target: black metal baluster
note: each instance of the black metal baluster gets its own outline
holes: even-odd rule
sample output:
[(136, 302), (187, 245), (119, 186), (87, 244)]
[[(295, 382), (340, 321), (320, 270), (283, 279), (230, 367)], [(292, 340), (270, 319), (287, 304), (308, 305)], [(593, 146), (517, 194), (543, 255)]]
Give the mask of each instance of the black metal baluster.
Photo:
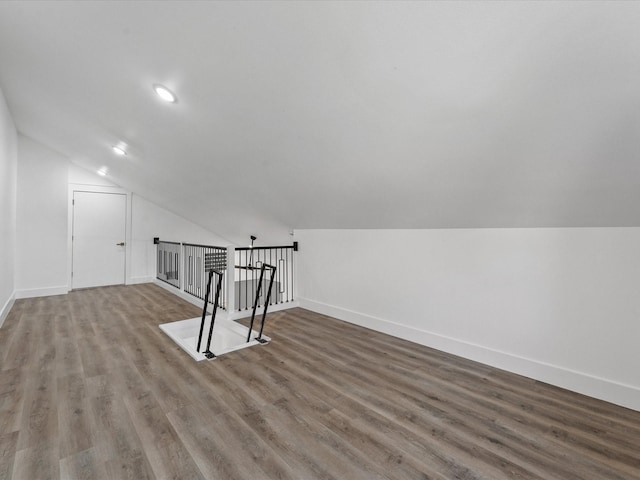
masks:
[(253, 306), (253, 310), (250, 323), (247, 339), (248, 343), (250, 340), (252, 330), (255, 318), (255, 315), (258, 304), (258, 299), (260, 292), (262, 284), (265, 267), (265, 264), (263, 263), (261, 268), (260, 273), (259, 283), (255, 294), (255, 298)]
[[(200, 352), (201, 341), (204, 327), (207, 310), (208, 302), (208, 298), (212, 279), (213, 273), (213, 269), (209, 273), (209, 277), (207, 285), (207, 294), (204, 301), (204, 305), (202, 313), (201, 323), (198, 340), (197, 347), (197, 351)], [(207, 351), (209, 346), (207, 344)], [(213, 317), (212, 320), (213, 323)]]
[[(210, 326), (207, 344), (207, 348), (204, 353), (207, 358), (215, 358), (215, 355), (210, 351), (210, 347), (216, 315), (218, 306), (218, 299), (222, 281), (223, 274), (219, 272), (215, 271), (217, 275), (217, 283), (214, 304)], [(214, 273), (214, 269), (210, 272), (210, 280), (212, 274)], [(208, 281), (210, 285), (211, 280)]]
[(262, 317), (261, 326), (258, 337), (255, 339), (261, 343), (266, 343), (266, 340), (263, 340), (262, 337), (266, 316), (271, 294), (275, 276), (276, 272), (276, 267), (269, 265), (267, 266), (271, 268), (271, 276), (269, 285), (266, 300), (265, 298), (265, 303)]

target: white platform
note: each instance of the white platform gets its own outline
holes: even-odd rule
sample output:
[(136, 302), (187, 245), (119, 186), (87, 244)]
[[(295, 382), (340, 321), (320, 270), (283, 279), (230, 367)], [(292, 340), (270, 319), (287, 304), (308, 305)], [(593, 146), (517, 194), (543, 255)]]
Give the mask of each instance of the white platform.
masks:
[[(259, 335), (259, 331), (253, 330), (251, 336), (251, 342), (246, 342), (249, 328), (218, 314), (215, 321), (210, 350), (217, 357), (241, 349), (263, 344), (254, 339)], [(197, 351), (197, 343), (202, 317), (198, 317), (160, 325), (161, 329), (196, 361), (206, 360), (208, 359), (204, 354)], [(211, 316), (206, 316), (200, 350), (205, 351), (209, 332)], [(263, 334), (262, 339), (268, 342), (272, 339)], [(256, 318), (254, 325), (259, 327), (260, 318)]]

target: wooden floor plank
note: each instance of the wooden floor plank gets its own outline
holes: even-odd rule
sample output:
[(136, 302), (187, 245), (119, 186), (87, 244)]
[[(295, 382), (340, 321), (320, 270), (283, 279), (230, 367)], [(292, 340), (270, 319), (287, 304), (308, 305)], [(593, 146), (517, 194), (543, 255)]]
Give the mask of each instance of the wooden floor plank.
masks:
[(490, 478), (494, 478), (502, 472), (507, 472), (510, 478), (541, 478), (504, 455), (498, 446), (481, 440), (476, 431), (467, 429), (464, 422), (452, 422), (439, 411), (426, 404), (416, 405), (387, 387), (374, 377), (363, 376), (362, 369), (355, 368), (351, 369), (329, 358), (322, 352), (317, 352), (301, 345), (305, 357), (316, 363), (330, 364), (331, 368), (323, 376), (364, 407), (390, 419), (397, 424), (418, 433), (429, 432), (424, 441), (431, 444), (431, 448), (438, 448), (437, 443), (454, 454), (469, 468)]
[[(501, 428), (497, 428), (494, 415), (497, 409), (484, 409), (486, 403), (481, 396), (472, 394), (469, 390), (461, 389), (444, 380), (440, 383), (434, 382), (434, 375), (430, 374), (428, 378), (415, 375), (416, 371), (398, 370), (387, 370), (385, 365), (380, 362), (375, 353), (364, 357), (358, 367), (360, 371), (368, 373), (370, 377), (380, 379), (398, 395), (412, 403), (417, 408), (437, 408), (439, 417), (447, 418), (454, 423), (457, 416), (466, 419), (465, 425), (468, 431), (476, 430), (486, 432), (483, 437), (485, 442), (495, 444), (497, 448), (508, 443), (510, 453), (521, 458), (522, 462), (529, 463), (529, 468), (536, 470), (547, 462), (547, 471), (557, 469), (556, 475), (566, 479), (573, 478), (580, 479), (585, 472), (598, 471), (599, 465), (593, 462), (580, 463), (572, 461), (568, 452), (558, 456), (560, 444), (547, 441), (545, 455), (535, 455), (535, 449), (544, 450), (538, 442), (533, 442), (520, 434), (520, 424), (504, 422)], [(599, 446), (598, 455), (608, 462), (616, 462), (618, 458), (623, 457), (623, 463), (632, 463), (637, 446), (626, 441), (617, 441), (616, 450), (612, 451), (608, 432), (600, 429), (597, 438), (591, 430), (594, 422), (591, 421), (587, 432), (581, 434), (592, 437), (590, 441)], [(574, 418), (571, 423), (555, 414), (544, 415), (563, 427), (580, 432), (580, 427), (587, 429), (582, 417)], [(537, 429), (541, 433), (549, 430), (547, 426)], [(576, 437), (574, 442), (585, 441)], [(505, 408), (505, 405), (497, 405), (496, 408)], [(427, 399), (431, 406), (422, 401)]]
[(14, 480), (54, 479), (65, 478), (60, 476), (59, 455), (58, 449), (56, 444), (44, 443), (40, 443), (32, 447), (28, 447), (17, 451), (14, 462), (12, 476), (8, 477)]
[(196, 480), (205, 478), (198, 468), (193, 458), (171, 424), (169, 420), (162, 410), (159, 403), (152, 393), (148, 392), (135, 398), (124, 397), (125, 405), (137, 434), (141, 441), (142, 447), (156, 478), (169, 478), (173, 479), (188, 478)]
[(105, 464), (93, 448), (91, 448), (70, 455), (60, 460), (60, 478), (67, 480), (96, 480), (107, 479), (108, 476)]
[(4, 434), (11, 432), (15, 432), (19, 431), (24, 403), (24, 390), (28, 373), (26, 369), (14, 368), (4, 370), (0, 370), (0, 432)]
[(154, 284), (79, 290), (61, 296), (17, 300), (0, 331), (0, 478), (5, 479), (231, 479), (426, 479), (501, 480), (505, 479), (620, 480), (640, 479), (640, 413), (298, 308), (269, 314), (266, 331), (273, 339), (269, 345), (238, 351), (209, 362), (195, 362), (158, 329), (159, 324), (199, 316), (199, 310)]
[(105, 466), (109, 480), (153, 480), (156, 478), (152, 471), (147, 459), (143, 454), (131, 457), (125, 457), (113, 459), (106, 462)]
[(57, 387), (56, 376), (46, 371), (29, 372), (25, 382), (25, 392), (24, 403), (21, 415), (18, 445), (19, 450), (42, 445), (58, 445), (60, 438), (60, 431), (58, 427), (57, 394)]
[(174, 427), (194, 458), (204, 476), (209, 479), (242, 478), (266, 478), (293, 479), (297, 478), (285, 462), (280, 459), (264, 441), (239, 417), (232, 412), (219, 414), (212, 417), (207, 415), (207, 411), (198, 406), (192, 406), (175, 411), (168, 415)]
[[(83, 451), (87, 451), (93, 447), (94, 443), (93, 437), (95, 432), (92, 415), (89, 408), (86, 389), (85, 380), (82, 374), (72, 374), (57, 379), (57, 387), (58, 427), (61, 432), (67, 432), (59, 437), (59, 447), (61, 459)], [(80, 461), (84, 461), (84, 457), (80, 457)]]
[(17, 431), (10, 431), (5, 433), (0, 433), (0, 479), (8, 479), (12, 477), (13, 468), (15, 456), (17, 449), (18, 436), (19, 432)]

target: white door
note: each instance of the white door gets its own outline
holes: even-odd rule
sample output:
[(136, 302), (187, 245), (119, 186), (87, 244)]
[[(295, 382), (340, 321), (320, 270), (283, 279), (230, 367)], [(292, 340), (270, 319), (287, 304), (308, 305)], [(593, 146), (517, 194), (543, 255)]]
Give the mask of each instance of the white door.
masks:
[(84, 192), (74, 191), (73, 196), (72, 270), (72, 288), (82, 288), (121, 284), (125, 284), (125, 246), (126, 224), (126, 195), (94, 192)]

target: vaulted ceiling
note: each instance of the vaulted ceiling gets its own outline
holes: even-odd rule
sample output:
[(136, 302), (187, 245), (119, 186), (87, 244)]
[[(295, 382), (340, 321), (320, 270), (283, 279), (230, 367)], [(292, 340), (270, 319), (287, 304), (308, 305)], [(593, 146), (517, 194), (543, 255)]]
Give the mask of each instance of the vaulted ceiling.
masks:
[[(0, 84), (19, 131), (69, 157), (72, 162), (93, 171), (106, 165), (111, 180), (230, 239), (267, 231), (275, 237), (295, 228), (416, 228), (582, 226), (640, 226), (640, 2), (118, 2), (4, 1), (0, 3)], [(153, 83), (162, 83), (178, 94), (177, 104), (164, 104), (151, 92)], [(129, 153), (124, 159), (114, 156), (109, 146), (123, 142)]]

